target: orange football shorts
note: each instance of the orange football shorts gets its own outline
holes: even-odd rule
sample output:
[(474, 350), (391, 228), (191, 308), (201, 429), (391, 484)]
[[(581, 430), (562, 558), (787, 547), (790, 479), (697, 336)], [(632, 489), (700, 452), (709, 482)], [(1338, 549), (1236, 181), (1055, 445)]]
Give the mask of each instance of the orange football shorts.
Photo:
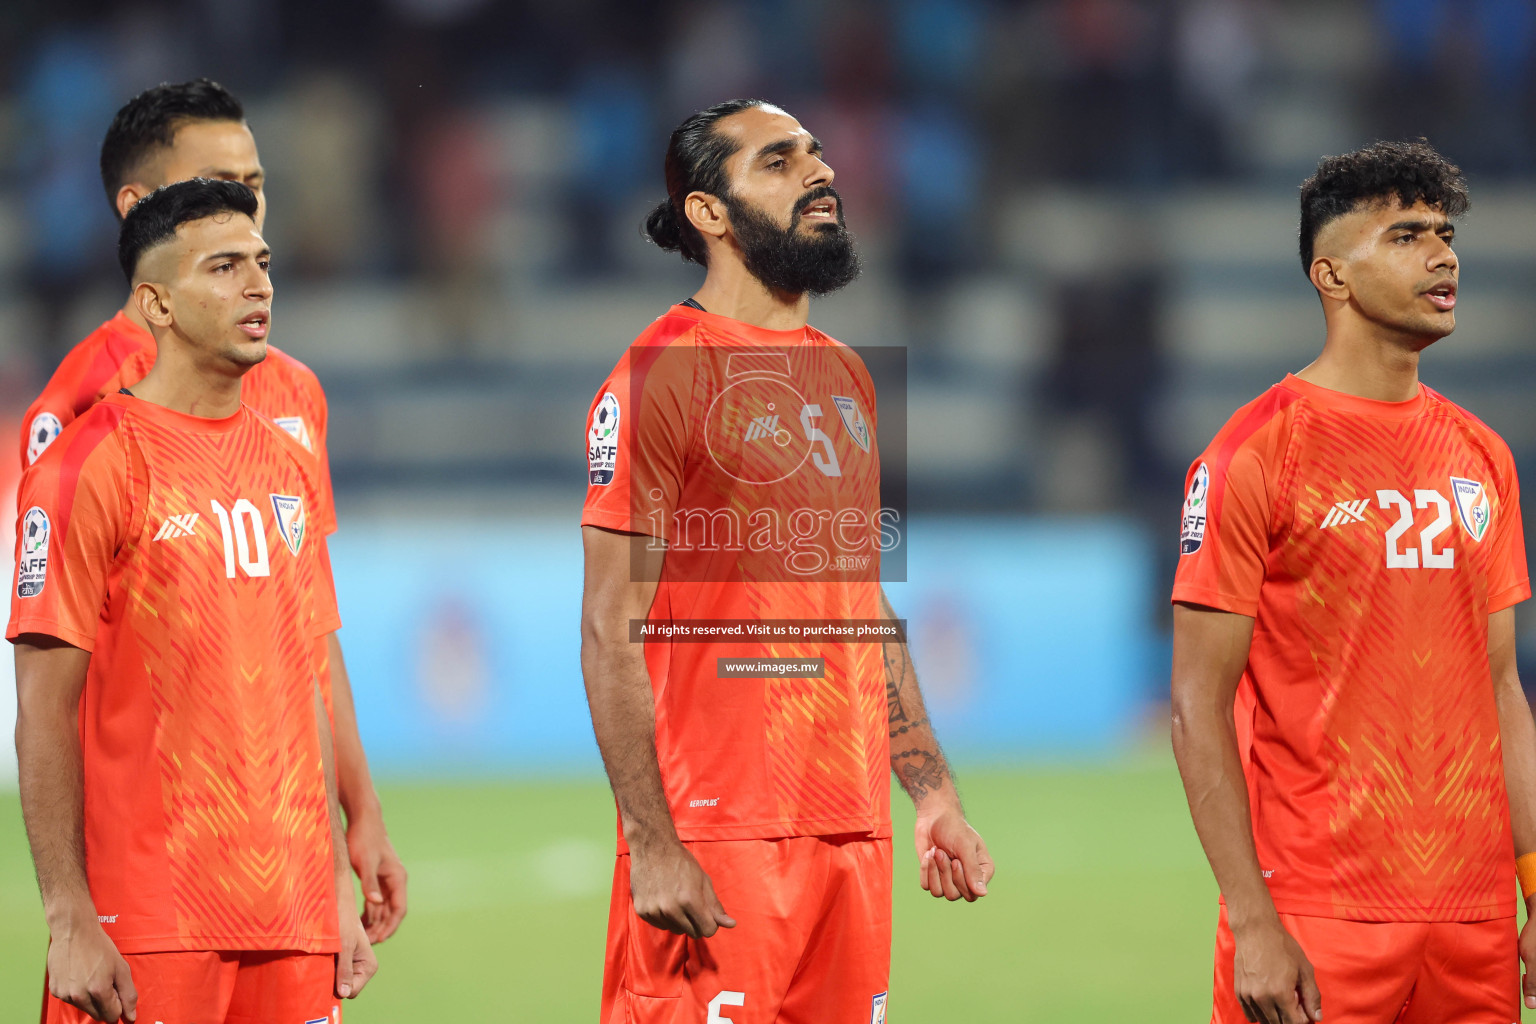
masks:
[[(138, 996), (136, 1019), (143, 1024), (340, 1024), (340, 1000), (334, 995), (335, 955), (259, 951), (231, 952), (168, 952), (125, 955)], [(83, 1011), (45, 994), (42, 1024), (91, 1024), (92, 1018)]]
[(769, 840), (690, 842), (685, 844), (706, 871), (725, 910), (738, 924), (699, 941), (653, 927), (635, 915), (630, 895), (630, 856), (619, 854), (614, 875), (600, 1018), (603, 1024), (884, 1024), (891, 937), (892, 846), (890, 838), (795, 837)]
[[(1513, 1024), (1520, 1020), (1520, 979), (1515, 918), (1472, 922), (1399, 922), (1375, 923), (1281, 914), (1282, 925), (1297, 940), (1315, 970), (1325, 1024)], [(1213, 1024), (1246, 1024), (1247, 1019), (1234, 993), (1234, 941), (1223, 905), (1216, 938)]]

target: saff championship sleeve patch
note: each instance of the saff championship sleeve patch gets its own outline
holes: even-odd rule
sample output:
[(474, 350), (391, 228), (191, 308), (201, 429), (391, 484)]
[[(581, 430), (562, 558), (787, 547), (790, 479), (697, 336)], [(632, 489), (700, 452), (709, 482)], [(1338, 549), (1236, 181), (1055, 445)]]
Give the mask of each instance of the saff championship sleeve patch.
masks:
[(1201, 548), (1206, 529), (1208, 508), (1209, 472), (1206, 464), (1202, 461), (1194, 473), (1183, 507), (1180, 546), (1181, 556), (1195, 553)]
[(38, 506), (32, 506), (24, 515), (21, 526), (22, 539), (18, 571), (16, 594), (18, 598), (35, 597), (42, 593), (45, 585), (49, 550), (50, 522), (46, 512)]
[(593, 413), (588, 432), (589, 485), (607, 485), (612, 482), (616, 468), (619, 437), (618, 431), (621, 412), (618, 400), (612, 392), (605, 392)]

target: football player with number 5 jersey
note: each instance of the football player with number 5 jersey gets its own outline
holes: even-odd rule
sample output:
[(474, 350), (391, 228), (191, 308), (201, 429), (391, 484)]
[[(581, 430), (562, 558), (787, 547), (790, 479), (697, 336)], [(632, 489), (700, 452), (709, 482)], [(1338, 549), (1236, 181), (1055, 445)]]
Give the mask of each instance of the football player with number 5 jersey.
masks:
[[(586, 563), (582, 660), (594, 729), (618, 806), (619, 830), (601, 1008), (602, 1024), (872, 1022), (887, 1019), (892, 857), (888, 776), (893, 770), (916, 806), (920, 884), (935, 896), (971, 900), (984, 896), (994, 869), (984, 843), (968, 822), (926, 715), (906, 644), (753, 633), (771, 623), (895, 619), (879, 585), (882, 520), (877, 412), (872, 378), (857, 353), (807, 325), (809, 299), (852, 282), (859, 265), (820, 143), (782, 109), (756, 100), (734, 100), (694, 114), (672, 133), (665, 162), (668, 197), (649, 216), (646, 232), (659, 246), (707, 268), (700, 291), (666, 311), (631, 345), (593, 400), (587, 423), (588, 493), (582, 517)], [(634, 634), (634, 625), (719, 620), (728, 632), (705, 642)]]
[(142, 198), (125, 219), (118, 251), (138, 310), (155, 331), (158, 357), (144, 380), (97, 403), (67, 427), (25, 475), (20, 489), (16, 586), (7, 636), (16, 644), (19, 779), (24, 815), (50, 932), (45, 1024), (122, 1020), (219, 1022), (337, 1020), (340, 999), (356, 995), (377, 968), (353, 896), (337, 798), (332, 740), (319, 678), (325, 664), (316, 641), (341, 625), (313, 518), (325, 501), (321, 465), (294, 437), (241, 402), (242, 376), (265, 357), (270, 314), (269, 253), (256, 227), (257, 197), (243, 184), (197, 178), (165, 187)]
[[(1301, 190), (1301, 258), (1323, 307), (1328, 332), (1319, 358), (1237, 412), (1189, 469), (1174, 589), (1173, 741), (1195, 825), (1223, 895), (1216, 941), (1213, 1022), (1358, 1024), (1507, 1023), (1520, 1018), (1520, 959), (1536, 964), (1536, 930), (1516, 936), (1516, 873), (1528, 901), (1536, 891), (1536, 728), (1516, 670), (1514, 605), (1530, 597), (1516, 471), (1508, 446), (1480, 420), (1418, 381), (1420, 353), (1454, 329), (1460, 264), (1451, 242), (1469, 198), (1459, 171), (1425, 143), (1383, 143), (1323, 161)], [(1526, 975), (1526, 1005), (1536, 1007), (1536, 983)]]

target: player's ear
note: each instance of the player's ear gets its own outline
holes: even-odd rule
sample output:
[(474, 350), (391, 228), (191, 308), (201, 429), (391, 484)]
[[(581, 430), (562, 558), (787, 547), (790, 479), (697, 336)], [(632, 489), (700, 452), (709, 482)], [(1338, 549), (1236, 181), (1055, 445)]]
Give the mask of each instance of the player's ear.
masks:
[(147, 281), (141, 281), (135, 285), (132, 300), (136, 309), (150, 324), (164, 328), (169, 327), (172, 321), (169, 294), (163, 286)]
[(1309, 276), (1314, 286), (1323, 297), (1343, 301), (1348, 299), (1350, 290), (1345, 278), (1344, 261), (1336, 257), (1318, 255), (1311, 264)]
[(121, 186), (116, 195), (115, 202), (118, 213), (120, 219), (124, 219), (131, 208), (151, 190), (138, 183), (129, 183)]
[(715, 196), (699, 191), (688, 193), (683, 202), (684, 214), (692, 225), (705, 237), (723, 238), (728, 228), (728, 217), (723, 203)]

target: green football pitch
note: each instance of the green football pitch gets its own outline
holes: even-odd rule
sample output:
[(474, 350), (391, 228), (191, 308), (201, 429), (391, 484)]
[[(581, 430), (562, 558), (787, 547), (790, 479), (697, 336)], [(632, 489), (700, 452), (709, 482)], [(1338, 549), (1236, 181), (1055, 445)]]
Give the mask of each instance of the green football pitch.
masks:
[[(937, 1022), (1196, 1022), (1208, 1019), (1215, 890), (1188, 820), (1171, 758), (1163, 756), (1109, 766), (966, 772), (961, 779), (970, 817), (986, 837), (999, 869), (989, 897), (973, 905), (935, 900), (917, 888), (909, 805), (898, 795), (894, 939), (889, 1020), (897, 1024)], [(554, 1023), (596, 1021), (613, 843), (612, 805), (605, 785), (596, 783), (394, 784), (383, 787), (386, 816), (399, 851), (411, 871), (411, 911), (398, 935), (379, 948), (380, 974), (346, 1012), (353, 1024), (486, 1019)], [(40, 992), (45, 936), (16, 796), (0, 793), (0, 1021), (32, 1019)]]

